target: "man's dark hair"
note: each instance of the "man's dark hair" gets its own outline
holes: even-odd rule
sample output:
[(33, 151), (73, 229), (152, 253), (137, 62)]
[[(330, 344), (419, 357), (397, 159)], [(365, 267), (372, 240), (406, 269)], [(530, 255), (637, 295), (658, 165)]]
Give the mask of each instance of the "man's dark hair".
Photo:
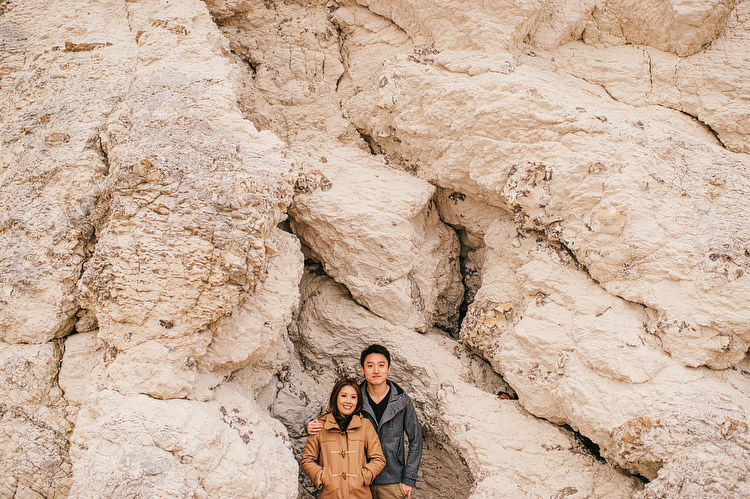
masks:
[(367, 356), (374, 353), (381, 354), (385, 356), (389, 366), (391, 362), (391, 357), (389, 352), (384, 346), (377, 344), (372, 344), (362, 351), (360, 358), (360, 363), (362, 367), (364, 367), (364, 363)]

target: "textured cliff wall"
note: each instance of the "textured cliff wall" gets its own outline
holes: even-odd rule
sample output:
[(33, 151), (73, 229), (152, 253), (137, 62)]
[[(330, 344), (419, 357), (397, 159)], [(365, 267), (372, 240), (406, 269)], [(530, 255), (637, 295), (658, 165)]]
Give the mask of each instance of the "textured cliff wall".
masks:
[(750, 493), (750, 201), (750, 5), (747, 1), (503, 0), (494, 2), (399, 0), (100, 0), (96, 2), (8, 0), (0, 3), (0, 497), (310, 497), (311, 488), (296, 464), (308, 421), (319, 414), (338, 375), (357, 375), (359, 350), (378, 341), (393, 352), (393, 378), (412, 395), (423, 426), (426, 444), (416, 497), (747, 497)]

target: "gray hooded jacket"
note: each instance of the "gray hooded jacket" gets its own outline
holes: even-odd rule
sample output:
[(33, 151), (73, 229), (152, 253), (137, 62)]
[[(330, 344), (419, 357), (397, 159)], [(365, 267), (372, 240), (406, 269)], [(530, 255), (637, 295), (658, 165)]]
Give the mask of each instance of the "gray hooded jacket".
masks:
[[(381, 418), (380, 425), (376, 422), (374, 411), (370, 403), (369, 395), (364, 396), (362, 414), (372, 423), (378, 434), (383, 452), (386, 459), (386, 467), (376, 476), (373, 485), (401, 483), (411, 486), (415, 485), (422, 452), (422, 437), (421, 430), (412, 401), (396, 383), (387, 381), (391, 389), (388, 404)], [(405, 463), (404, 432), (409, 440), (409, 448), (408, 457)], [(362, 393), (366, 393), (366, 380), (360, 386)]]

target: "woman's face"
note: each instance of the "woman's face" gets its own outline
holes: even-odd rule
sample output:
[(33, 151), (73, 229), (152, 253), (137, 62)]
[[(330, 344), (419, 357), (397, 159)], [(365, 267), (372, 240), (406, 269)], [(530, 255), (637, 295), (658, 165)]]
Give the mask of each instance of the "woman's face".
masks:
[(353, 413), (357, 405), (357, 394), (355, 388), (349, 385), (346, 385), (340, 389), (337, 399), (337, 407), (340, 414), (344, 416), (347, 416)]

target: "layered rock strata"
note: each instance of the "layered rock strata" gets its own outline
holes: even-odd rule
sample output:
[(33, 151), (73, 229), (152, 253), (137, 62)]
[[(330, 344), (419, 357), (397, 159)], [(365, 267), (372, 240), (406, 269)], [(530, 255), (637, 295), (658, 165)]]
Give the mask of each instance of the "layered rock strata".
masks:
[(416, 495), (428, 497), (744, 497), (750, 494), (748, 311), (750, 256), (747, 88), (750, 3), (743, 1), (515, 0), (486, 3), (379, 0), (55, 2), (0, 2), (0, 158), (0, 495), (12, 497), (311, 497), (293, 457), (304, 443), (306, 422), (320, 414), (336, 376), (358, 374), (358, 351), (378, 341), (394, 352), (393, 378), (413, 396), (423, 425), (426, 449)]

